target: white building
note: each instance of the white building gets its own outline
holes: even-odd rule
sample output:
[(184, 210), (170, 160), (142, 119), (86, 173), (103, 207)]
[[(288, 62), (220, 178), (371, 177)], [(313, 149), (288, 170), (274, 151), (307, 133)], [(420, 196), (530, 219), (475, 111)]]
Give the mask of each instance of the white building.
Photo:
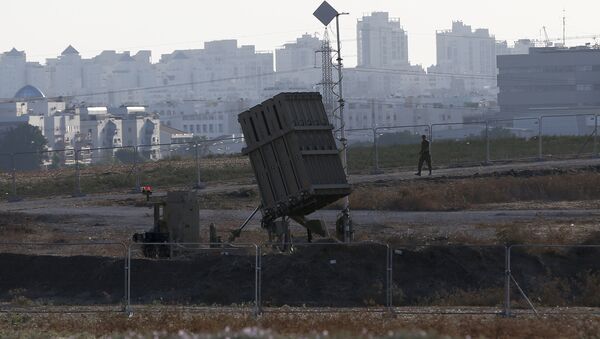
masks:
[(320, 52), (322, 48), (323, 41), (316, 37), (308, 34), (304, 34), (294, 42), (284, 44), (283, 48), (277, 49), (275, 53), (276, 57), (276, 81), (275, 88), (280, 89), (280, 91), (301, 89), (306, 90), (314, 89), (317, 84), (321, 82), (322, 74), (321, 67), (322, 61)]
[(25, 85), (27, 79), (26, 74), (26, 57), (24, 52), (18, 51), (14, 48), (10, 51), (0, 55), (0, 97), (5, 98), (11, 98), (16, 93), (18, 89)]
[(73, 46), (69, 45), (61, 54), (58, 58), (48, 59), (46, 61), (46, 69), (49, 87), (47, 91), (48, 95), (53, 96), (75, 96), (79, 94), (83, 94), (83, 61), (78, 51)]
[[(78, 136), (80, 135), (81, 123), (80, 116), (72, 114), (58, 114), (60, 115), (48, 116), (44, 116), (43, 119), (42, 133), (47, 140), (49, 149), (53, 150), (66, 148), (68, 146), (72, 146), (76, 144), (78, 140)], [(35, 120), (37, 116), (30, 116), (30, 125), (32, 119)]]
[(368, 68), (391, 69), (401, 69), (409, 66), (408, 49), (408, 37), (406, 31), (401, 27), (399, 19), (389, 17), (389, 13), (385, 12), (373, 12), (370, 16), (364, 16), (358, 20), (357, 27), (358, 57), (358, 67)]
[(356, 129), (370, 129), (374, 127), (392, 127), (404, 126), (402, 130), (416, 130), (412, 126), (422, 126), (434, 124), (447, 124), (462, 123), (468, 113), (464, 108), (442, 107), (437, 107), (433, 104), (427, 105), (418, 105), (401, 98), (391, 98), (389, 99), (348, 99), (346, 107), (346, 127), (351, 130)]
[(238, 47), (237, 40), (223, 40), (206, 42), (203, 49), (174, 51), (173, 53), (162, 55), (160, 62), (156, 66), (159, 75), (158, 84), (165, 86), (163, 96), (154, 101), (202, 99), (237, 98), (260, 98), (264, 88), (271, 87), (274, 81), (273, 54), (269, 53), (257, 52), (254, 46), (249, 45)]
[(171, 101), (155, 104), (150, 106), (150, 112), (157, 114), (160, 118), (162, 124), (182, 131), (186, 133), (191, 133), (196, 136), (212, 139), (227, 135), (240, 133), (239, 123), (237, 121), (237, 115), (247, 109), (253, 102), (246, 100), (241, 99), (237, 100), (201, 100)]
[(179, 144), (186, 143), (192, 141), (194, 134), (192, 133), (187, 133), (183, 131), (170, 127), (166, 125), (162, 124), (160, 127), (161, 144)]
[(438, 31), (436, 35), (437, 59), (437, 65), (429, 68), (429, 74), (437, 78), (437, 83), (444, 83), (443, 87), (455, 87), (464, 91), (476, 90), (486, 88), (490, 89), (496, 87), (496, 41), (494, 36), (490, 34), (488, 29), (474, 29), (460, 21), (453, 21), (451, 30)]
[(18, 117), (29, 115), (51, 116), (57, 113), (65, 110), (67, 104), (63, 101), (51, 100), (47, 99), (41, 90), (31, 85), (26, 85), (19, 89), (12, 99), (0, 104), (0, 119), (7, 121), (14, 120)]
[(425, 91), (429, 88), (428, 76), (421, 66), (410, 65), (404, 71), (398, 72), (374, 69), (358, 68), (349, 68), (344, 70), (344, 91), (347, 96), (357, 98), (387, 98), (393, 96), (406, 96), (417, 95)]

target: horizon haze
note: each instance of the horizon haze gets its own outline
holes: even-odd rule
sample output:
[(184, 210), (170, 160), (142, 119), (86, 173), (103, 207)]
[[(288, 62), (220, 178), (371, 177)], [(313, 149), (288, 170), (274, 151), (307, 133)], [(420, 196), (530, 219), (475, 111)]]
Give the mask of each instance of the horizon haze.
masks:
[[(44, 63), (46, 58), (56, 57), (69, 45), (73, 45), (84, 57), (89, 58), (104, 50), (130, 51), (151, 50), (156, 63), (162, 54), (178, 49), (202, 49), (204, 41), (237, 39), (240, 45), (255, 45), (258, 51), (272, 51), (306, 33), (323, 35), (324, 28), (312, 14), (323, 0), (281, 3), (273, 0), (249, 2), (226, 0), (209, 3), (172, 0), (168, 6), (156, 1), (126, 1), (106, 0), (98, 3), (71, 0), (35, 1), (35, 9), (27, 9), (26, 16), (16, 15), (23, 11), (23, 3), (15, 0), (7, 0), (2, 2), (5, 13), (13, 13), (0, 22), (0, 29), (12, 34), (0, 40), (0, 53), (14, 48), (27, 52), (27, 59)], [(356, 21), (364, 15), (376, 11), (388, 11), (391, 17), (398, 18), (409, 36), (409, 59), (412, 64), (420, 64), (426, 67), (435, 63), (435, 31), (450, 29), (452, 22), (459, 20), (474, 28), (488, 28), (497, 40), (506, 40), (510, 43), (521, 38), (540, 39), (542, 26), (546, 26), (550, 39), (562, 38), (562, 17), (564, 8), (567, 18), (566, 37), (588, 36), (600, 30), (595, 12), (600, 9), (600, 5), (581, 0), (567, 1), (546, 1), (542, 4), (512, 0), (504, 1), (502, 6), (492, 6), (487, 1), (459, 0), (453, 2), (425, 1), (414, 3), (385, 0), (364, 1), (352, 0), (329, 0), (330, 4), (340, 12), (351, 13), (341, 18), (342, 52), (347, 67), (356, 66)], [(594, 40), (568, 39), (567, 46)], [(331, 24), (330, 37), (334, 31), (335, 27)]]

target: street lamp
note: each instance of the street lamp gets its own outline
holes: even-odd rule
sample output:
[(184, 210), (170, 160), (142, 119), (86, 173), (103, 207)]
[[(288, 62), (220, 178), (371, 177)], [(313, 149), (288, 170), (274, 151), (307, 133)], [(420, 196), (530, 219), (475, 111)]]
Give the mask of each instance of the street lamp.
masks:
[[(345, 129), (345, 125), (344, 110), (345, 102), (343, 98), (343, 85), (342, 66), (341, 45), (339, 23), (339, 16), (350, 14), (348, 13), (340, 13), (336, 10), (325, 0), (313, 14), (318, 20), (327, 27), (335, 17), (336, 23), (337, 47), (337, 63), (339, 95), (338, 99), (340, 116), (340, 141), (342, 145), (341, 160), (345, 175), (348, 176), (347, 155), (347, 141)], [(352, 242), (353, 234), (352, 222), (350, 217), (349, 202), (349, 198), (347, 195), (343, 201), (343, 209), (336, 223), (336, 228), (343, 230), (344, 242)]]

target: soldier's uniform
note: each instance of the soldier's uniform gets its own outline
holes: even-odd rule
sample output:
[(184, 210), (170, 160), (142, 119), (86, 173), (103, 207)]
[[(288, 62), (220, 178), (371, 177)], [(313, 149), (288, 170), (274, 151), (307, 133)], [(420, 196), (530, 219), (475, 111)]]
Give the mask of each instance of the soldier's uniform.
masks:
[(429, 174), (430, 176), (432, 173), (432, 165), (430, 151), (430, 143), (427, 139), (423, 139), (421, 146), (420, 156), (418, 164), (418, 173), (415, 174), (421, 176), (422, 166), (423, 168), (423, 163), (426, 162), (428, 166)]

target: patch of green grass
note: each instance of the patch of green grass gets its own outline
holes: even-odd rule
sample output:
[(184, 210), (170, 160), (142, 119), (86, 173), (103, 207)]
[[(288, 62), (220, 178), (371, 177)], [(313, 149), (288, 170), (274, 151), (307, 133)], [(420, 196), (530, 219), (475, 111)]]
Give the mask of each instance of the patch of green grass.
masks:
[[(195, 160), (188, 158), (175, 157), (154, 162), (149, 161), (138, 163), (138, 173), (131, 164), (107, 163), (81, 167), (81, 190), (86, 193), (95, 193), (132, 190), (139, 172), (140, 183), (162, 189), (192, 187), (196, 181), (197, 170)], [(18, 173), (17, 178), (17, 194), (21, 196), (45, 196), (74, 194), (76, 186), (76, 170), (71, 166), (61, 168)], [(471, 164), (480, 164), (485, 161), (486, 143), (481, 137), (462, 141), (444, 140), (434, 141), (431, 147), (433, 162), (435, 167)], [(202, 157), (200, 173), (202, 182), (232, 181), (253, 178), (253, 173), (247, 157), (239, 156)], [(537, 158), (538, 143), (536, 139), (505, 138), (490, 140), (491, 160)], [(419, 144), (397, 144), (379, 146), (379, 167), (383, 169), (415, 168), (418, 160)], [(590, 154), (593, 150), (593, 143), (586, 137), (544, 137), (543, 142), (545, 158), (551, 158)], [(350, 173), (368, 173), (374, 166), (374, 151), (372, 146), (367, 144), (350, 145), (348, 157), (348, 165)], [(0, 193), (5, 196), (12, 190), (10, 175), (6, 172), (0, 182)]]
[[(431, 153), (434, 165), (443, 167), (457, 165), (480, 164), (486, 162), (486, 150), (488, 146), (484, 138), (472, 138), (464, 140), (434, 140), (431, 145)], [(532, 159), (538, 159), (539, 142), (537, 138), (526, 139), (522, 138), (491, 138), (489, 142), (490, 156), (490, 161), (498, 161)], [(562, 136), (548, 136), (542, 138), (543, 155), (545, 159), (565, 158), (590, 155), (593, 151), (593, 140), (585, 136), (580, 137)], [(378, 147), (379, 168), (383, 169), (406, 168), (416, 168), (419, 156), (420, 143), (408, 144), (382, 145)], [(372, 144), (350, 145), (348, 155), (348, 167), (351, 173), (366, 173), (374, 167), (374, 150)]]

